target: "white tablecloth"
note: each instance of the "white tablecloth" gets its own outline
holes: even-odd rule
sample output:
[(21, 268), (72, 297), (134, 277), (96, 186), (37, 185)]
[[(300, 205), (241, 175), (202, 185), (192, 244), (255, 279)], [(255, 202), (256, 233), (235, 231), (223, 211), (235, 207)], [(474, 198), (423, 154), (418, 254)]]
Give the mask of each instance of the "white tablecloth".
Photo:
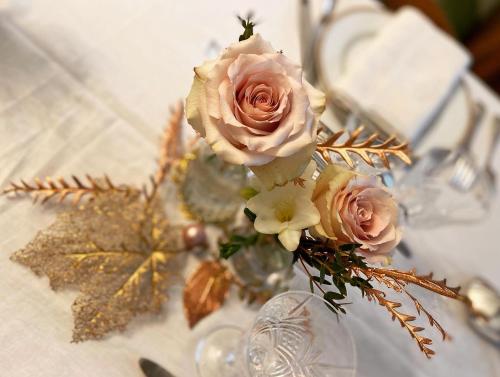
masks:
[[(258, 31), (289, 56), (299, 61), (296, 1), (242, 1), (106, 0), (10, 0), (8, 9), (0, 13), (0, 185), (5, 186), (11, 179), (88, 173), (97, 176), (107, 173), (118, 182), (142, 183), (154, 167), (157, 141), (168, 112), (168, 105), (187, 94), (192, 78), (192, 67), (202, 61), (211, 40), (225, 45), (237, 39), (240, 29), (233, 15), (252, 9), (258, 11)], [(235, 299), (230, 301), (221, 311), (201, 322), (192, 332), (182, 315), (181, 285), (173, 288), (163, 317), (134, 320), (125, 333), (112, 335), (103, 341), (71, 344), (72, 317), (70, 308), (76, 291), (52, 292), (46, 278), (38, 278), (28, 269), (9, 261), (9, 255), (32, 239), (36, 232), (53, 221), (55, 210), (32, 205), (28, 200), (10, 201), (0, 198), (0, 376), (72, 376), (136, 377), (141, 375), (137, 363), (139, 357), (148, 357), (162, 363), (178, 377), (194, 377), (193, 352), (199, 336), (221, 323), (248, 324), (255, 314)], [(483, 342), (466, 327), (460, 307), (430, 300), (442, 313), (443, 322), (455, 336), (455, 342), (435, 345), (439, 356), (428, 362), (401, 328), (392, 323), (385, 311), (354, 296), (350, 321), (357, 344), (360, 376), (445, 376), (452, 371), (457, 376), (500, 376), (498, 352)], [(482, 224), (409, 233), (409, 241), (418, 257), (411, 261), (397, 261), (401, 266), (415, 264), (427, 270), (431, 262), (436, 273), (450, 276), (452, 282), (459, 283), (474, 275), (483, 275), (500, 289), (500, 251), (495, 236), (500, 228), (500, 200), (497, 196), (491, 217)], [(500, 113), (500, 101), (472, 76), (469, 80), (475, 96), (483, 100), (491, 112)], [(185, 269), (187, 274), (197, 265), (192, 258)], [(303, 279), (297, 278), (294, 285), (304, 285)]]

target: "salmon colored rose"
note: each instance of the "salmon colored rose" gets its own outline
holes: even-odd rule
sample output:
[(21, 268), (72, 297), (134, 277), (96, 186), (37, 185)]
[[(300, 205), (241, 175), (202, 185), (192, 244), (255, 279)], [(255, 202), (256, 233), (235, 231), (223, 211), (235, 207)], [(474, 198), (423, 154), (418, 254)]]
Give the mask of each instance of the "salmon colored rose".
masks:
[(216, 154), (229, 163), (249, 166), (269, 189), (276, 184), (282, 184), (301, 175), (310, 160), (315, 147), (318, 121), (325, 104), (324, 94), (316, 90), (304, 79), (301, 68), (292, 62), (281, 53), (277, 52), (257, 34), (244, 41), (232, 45), (223, 51), (217, 59), (206, 62), (201, 66), (195, 68), (195, 75), (191, 90), (186, 101), (186, 112), (188, 120), (192, 127), (205, 138)]
[(397, 204), (389, 192), (377, 185), (377, 179), (373, 177), (361, 176), (336, 165), (330, 165), (319, 176), (312, 199), (320, 213), (320, 223), (313, 228), (320, 235), (334, 240), (337, 244), (356, 243), (361, 245), (358, 250), (370, 263), (381, 262), (386, 262), (390, 252), (396, 247), (401, 238), (401, 231), (398, 225), (398, 208)]

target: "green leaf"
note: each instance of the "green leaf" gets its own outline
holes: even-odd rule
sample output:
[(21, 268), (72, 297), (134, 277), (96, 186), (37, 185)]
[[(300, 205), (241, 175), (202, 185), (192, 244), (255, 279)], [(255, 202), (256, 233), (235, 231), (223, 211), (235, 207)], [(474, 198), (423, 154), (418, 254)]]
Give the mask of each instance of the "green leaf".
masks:
[(216, 157), (217, 157), (215, 153), (213, 153), (206, 157), (205, 161), (208, 162), (210, 162), (216, 159)]
[(345, 311), (342, 307), (341, 304), (338, 303), (334, 300), (340, 300), (344, 298), (343, 296), (338, 293), (334, 292), (326, 292), (323, 297), (326, 302), (327, 302), (326, 306), (333, 312), (337, 314), (338, 314), (337, 311), (342, 311), (340, 312), (345, 313)]
[(258, 232), (249, 236), (239, 235), (235, 234), (231, 235), (229, 242), (221, 244), (220, 249), (220, 257), (226, 259), (227, 259), (243, 248), (251, 246), (257, 243), (260, 235)]
[(337, 264), (343, 268), (345, 268), (344, 263), (342, 259), (342, 255), (340, 253), (336, 252), (335, 255), (335, 260)]
[(309, 286), (311, 293), (315, 294), (313, 293), (315, 293), (314, 291), (314, 287), (312, 278), (310, 278), (309, 281)]
[(324, 294), (324, 299), (327, 301), (341, 300), (344, 299), (344, 295), (341, 294), (336, 292), (329, 291)]
[(241, 23), (241, 25), (244, 29), (243, 33), (239, 36), (239, 40), (240, 42), (245, 40), (249, 38), (253, 35), (253, 29), (256, 24), (252, 21), (253, 16), (252, 13), (249, 13), (246, 19), (242, 18), (243, 17), (237, 16), (237, 17)]
[(255, 189), (251, 187), (246, 187), (240, 190), (240, 195), (243, 199), (248, 200), (257, 195), (259, 192)]
[(323, 279), (320, 277), (316, 276), (312, 276), (312, 279), (317, 282), (323, 285), (332, 285), (332, 283), (331, 283), (323, 278)]
[(320, 280), (320, 284), (324, 284), (323, 283), (325, 276), (325, 266), (326, 265), (322, 264), (320, 270), (320, 274), (319, 278)]
[(244, 213), (247, 217), (252, 223), (255, 222), (256, 217), (257, 217), (250, 209), (246, 208), (244, 209)]
[(331, 311), (338, 316), (338, 312), (336, 311), (340, 310), (344, 312), (345, 314), (345, 311), (339, 306), (334, 305), (331, 303), (325, 303), (325, 306)]
[(226, 243), (221, 245), (219, 250), (220, 252), (220, 257), (224, 259), (227, 259), (236, 253), (240, 250), (242, 245), (237, 243)]
[(372, 285), (368, 282), (369, 281), (360, 277), (354, 276), (353, 276), (350, 281), (349, 283), (353, 286), (358, 287), (362, 289), (367, 288), (372, 288)]
[(234, 234), (230, 237), (230, 242), (233, 243), (241, 244), (241, 245), (246, 247), (254, 245), (258, 241), (259, 235), (259, 233), (255, 233), (249, 236), (246, 236)]
[(351, 244), (344, 244), (339, 246), (339, 250), (345, 252), (349, 252), (353, 251), (361, 246), (361, 244), (358, 244), (355, 243)]
[(345, 296), (347, 295), (347, 289), (344, 281), (337, 277), (337, 279), (333, 279), (333, 282), (339, 291), (339, 292)]

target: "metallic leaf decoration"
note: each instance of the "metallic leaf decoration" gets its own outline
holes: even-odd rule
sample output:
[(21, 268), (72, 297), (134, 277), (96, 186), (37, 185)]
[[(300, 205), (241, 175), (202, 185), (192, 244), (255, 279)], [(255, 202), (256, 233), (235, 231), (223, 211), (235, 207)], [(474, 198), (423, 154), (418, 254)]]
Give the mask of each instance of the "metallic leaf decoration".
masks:
[(201, 319), (215, 311), (223, 304), (228, 294), (230, 286), (233, 281), (233, 277), (229, 270), (218, 261), (204, 261), (198, 268), (189, 278), (184, 290), (184, 310), (189, 323), (190, 328), (194, 327)]
[(343, 130), (335, 133), (325, 141), (317, 145), (317, 150), (327, 163), (332, 163), (330, 152), (337, 154), (348, 164), (350, 168), (354, 168), (355, 164), (350, 155), (358, 155), (367, 164), (375, 167), (376, 163), (372, 156), (377, 156), (385, 168), (390, 169), (389, 156), (395, 157), (409, 165), (411, 164), (411, 160), (409, 153), (408, 143), (398, 143), (394, 135), (377, 144), (379, 136), (376, 132), (363, 141), (358, 141), (363, 132), (364, 127), (360, 126), (350, 134), (347, 140), (342, 143), (337, 143), (340, 137), (344, 135), (345, 131)]
[(115, 185), (107, 175), (100, 179), (96, 179), (89, 175), (84, 176), (88, 183), (81, 179), (73, 175), (72, 180), (68, 181), (61, 177), (56, 179), (47, 176), (44, 180), (35, 177), (34, 183), (28, 183), (23, 179), (18, 183), (12, 182), (8, 187), (3, 190), (3, 194), (22, 194), (31, 195), (35, 203), (39, 200), (43, 204), (54, 198), (61, 204), (67, 197), (72, 197), (72, 205), (78, 205), (84, 197), (92, 199), (101, 194), (106, 193), (120, 193), (124, 195), (130, 195), (138, 190), (128, 185)]
[(59, 214), (55, 223), (38, 233), (34, 239), (24, 248), (13, 254), (11, 259), (29, 267), (37, 274), (48, 276), (52, 288), (56, 290), (68, 287), (77, 287), (80, 292), (73, 305), (74, 322), (73, 341), (78, 342), (90, 339), (100, 339), (108, 332), (116, 330), (123, 331), (130, 320), (135, 316), (142, 313), (156, 313), (160, 311), (162, 303), (165, 299), (170, 276), (177, 251), (175, 236), (168, 228), (162, 202), (158, 198), (151, 202), (144, 201), (141, 196), (137, 194), (126, 196), (114, 193), (98, 195), (95, 200), (70, 209)]

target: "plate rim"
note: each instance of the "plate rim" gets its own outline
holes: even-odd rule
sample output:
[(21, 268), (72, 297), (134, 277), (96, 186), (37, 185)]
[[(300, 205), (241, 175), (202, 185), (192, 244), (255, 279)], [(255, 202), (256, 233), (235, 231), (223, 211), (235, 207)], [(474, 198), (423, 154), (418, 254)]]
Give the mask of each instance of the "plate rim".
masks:
[[(327, 29), (332, 27), (335, 22), (360, 13), (375, 13), (391, 17), (395, 14), (386, 8), (375, 5), (364, 4), (350, 7), (339, 11), (334, 11), (322, 18), (320, 23), (314, 40), (313, 53), (314, 64), (316, 73), (317, 81), (325, 93), (327, 104), (334, 109), (338, 104), (338, 99), (336, 94), (328, 84), (329, 82), (325, 77), (324, 71), (324, 66), (320, 58), (320, 52), (323, 45)], [(443, 106), (435, 115), (431, 123), (438, 121), (446, 109), (448, 103), (453, 98), (457, 91), (463, 91), (467, 108), (467, 116), (464, 120), (464, 127), (466, 127), (473, 111), (473, 105), (474, 101), (472, 97), (470, 88), (464, 76), (457, 81), (454, 88), (449, 94), (448, 98), (444, 101)], [(391, 125), (387, 123), (386, 127), (376, 127), (374, 131), (385, 136), (395, 135), (401, 141), (408, 141), (411, 145), (413, 153), (422, 145), (422, 141), (427, 137), (431, 130), (432, 126), (427, 126), (424, 130), (420, 131), (414, 135), (405, 136)], [(360, 111), (366, 116), (372, 119), (372, 114), (363, 109), (356, 107), (356, 111)], [(340, 100), (345, 100), (345, 98), (340, 98)], [(337, 116), (334, 111), (335, 118)]]
[(330, 83), (326, 78), (324, 66), (320, 58), (321, 48), (323, 46), (327, 29), (332, 27), (333, 24), (348, 17), (362, 13), (369, 13), (382, 14), (390, 17), (393, 13), (388, 10), (380, 7), (375, 4), (373, 5), (363, 5), (352, 6), (346, 9), (335, 12), (335, 11), (326, 16), (322, 19), (318, 28), (314, 42), (313, 51), (313, 58), (315, 62), (315, 68), (318, 81), (322, 88), (326, 91), (327, 99), (328, 100), (329, 95), (332, 91), (330, 86), (326, 84)]

